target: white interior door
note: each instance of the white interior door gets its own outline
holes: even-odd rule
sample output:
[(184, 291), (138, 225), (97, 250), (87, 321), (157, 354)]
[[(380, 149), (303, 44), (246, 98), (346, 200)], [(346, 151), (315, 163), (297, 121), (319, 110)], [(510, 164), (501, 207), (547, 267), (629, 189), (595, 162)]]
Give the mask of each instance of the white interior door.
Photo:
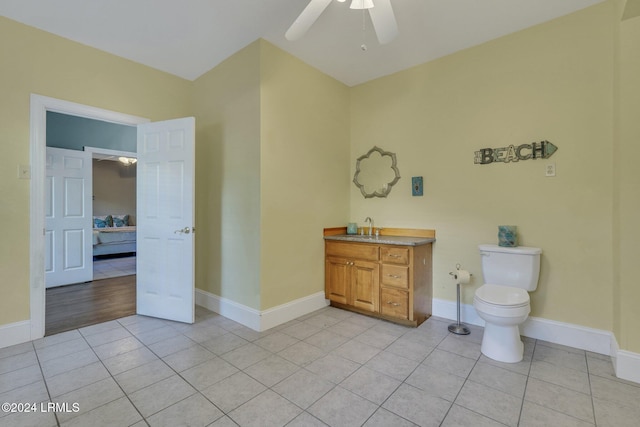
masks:
[(92, 165), (90, 152), (47, 147), (46, 152), (45, 209), (45, 288), (69, 284), (93, 281), (92, 244)]
[(138, 314), (190, 323), (194, 322), (194, 219), (194, 175), (195, 119), (191, 117), (138, 125), (137, 148), (138, 161), (137, 166), (137, 309)]

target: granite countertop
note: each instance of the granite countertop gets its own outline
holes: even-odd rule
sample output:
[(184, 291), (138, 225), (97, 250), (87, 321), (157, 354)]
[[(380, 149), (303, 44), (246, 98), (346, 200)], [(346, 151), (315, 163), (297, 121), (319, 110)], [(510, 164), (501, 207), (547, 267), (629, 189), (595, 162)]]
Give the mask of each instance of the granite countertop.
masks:
[(418, 246), (435, 242), (436, 238), (420, 237), (396, 236), (379, 235), (380, 237), (363, 235), (349, 235), (343, 234), (341, 235), (332, 235), (324, 236), (324, 240), (342, 241), (381, 244), (401, 245), (408, 246)]

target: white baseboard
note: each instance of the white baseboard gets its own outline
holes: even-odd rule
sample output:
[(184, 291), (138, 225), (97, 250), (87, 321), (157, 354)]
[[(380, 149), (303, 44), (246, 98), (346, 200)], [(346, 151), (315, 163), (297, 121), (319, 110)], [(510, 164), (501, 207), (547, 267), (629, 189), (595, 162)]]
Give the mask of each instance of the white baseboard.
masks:
[[(434, 298), (432, 302), (432, 315), (448, 319), (457, 320), (457, 302)], [(460, 309), (460, 321), (463, 323), (484, 327), (484, 321), (478, 316), (474, 306), (467, 304), (461, 304)]]
[(622, 379), (635, 382), (640, 384), (640, 354), (624, 350), (620, 350), (614, 335), (613, 335), (611, 346), (611, 356), (614, 367), (614, 370), (617, 377)]
[(8, 347), (17, 344), (23, 343), (31, 340), (31, 322), (27, 320), (25, 321), (17, 322), (0, 326), (0, 348)]
[[(528, 337), (542, 340), (607, 355), (611, 355), (611, 339), (613, 335), (611, 332), (536, 317), (529, 317), (520, 328), (521, 334)], [(433, 315), (455, 320), (457, 316), (456, 302), (438, 299), (433, 299)], [(472, 304), (461, 304), (460, 310), (461, 316), (461, 322), (484, 327), (484, 322), (478, 315)]]
[(534, 317), (529, 317), (521, 327), (521, 333), (525, 336), (550, 342), (564, 345), (606, 355), (610, 354), (611, 339), (613, 335), (611, 332), (572, 324)]
[(325, 298), (325, 293), (322, 291), (263, 311), (262, 312), (261, 330), (266, 330), (322, 308), (326, 307), (329, 303)]
[(208, 309), (227, 318), (235, 321), (255, 330), (260, 331), (260, 311), (234, 301), (196, 288), (195, 293), (195, 300), (196, 304)]
[(262, 311), (257, 310), (223, 297), (196, 288), (196, 304), (206, 308), (257, 331), (264, 331), (273, 327), (314, 311), (327, 306), (328, 304), (324, 296), (324, 292), (320, 292)]

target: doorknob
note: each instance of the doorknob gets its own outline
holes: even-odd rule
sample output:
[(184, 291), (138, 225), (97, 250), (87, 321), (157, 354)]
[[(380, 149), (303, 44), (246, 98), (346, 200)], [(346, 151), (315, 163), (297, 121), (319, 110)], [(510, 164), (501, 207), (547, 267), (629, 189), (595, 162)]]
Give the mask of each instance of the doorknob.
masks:
[(192, 230), (188, 227), (184, 227), (183, 229), (177, 230), (174, 231), (174, 234), (182, 233), (183, 234), (189, 234), (191, 231)]

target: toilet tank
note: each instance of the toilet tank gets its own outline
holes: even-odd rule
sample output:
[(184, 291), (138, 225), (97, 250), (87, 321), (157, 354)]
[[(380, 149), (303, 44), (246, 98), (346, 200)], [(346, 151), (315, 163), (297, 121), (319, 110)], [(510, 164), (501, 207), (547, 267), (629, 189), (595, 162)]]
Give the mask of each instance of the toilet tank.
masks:
[(519, 247), (506, 247), (486, 244), (488, 245), (479, 245), (480, 250), (484, 283), (515, 287), (521, 288), (527, 291), (534, 291), (537, 287), (539, 277), (540, 265), (540, 257), (542, 250), (538, 248), (518, 246)]

